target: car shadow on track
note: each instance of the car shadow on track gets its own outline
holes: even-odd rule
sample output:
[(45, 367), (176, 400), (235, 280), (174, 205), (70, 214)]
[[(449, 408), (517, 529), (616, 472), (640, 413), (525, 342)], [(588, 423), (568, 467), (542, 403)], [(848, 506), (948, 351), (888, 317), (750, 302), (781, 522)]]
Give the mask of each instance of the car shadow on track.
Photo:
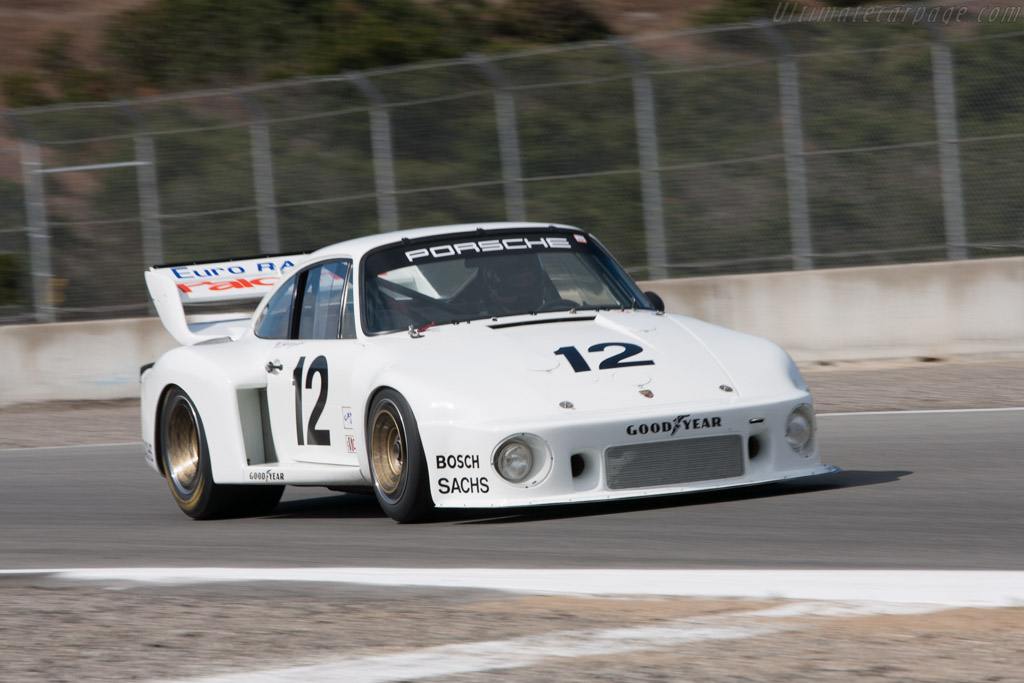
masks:
[(878, 471), (850, 470), (815, 477), (760, 485), (694, 493), (677, 494), (647, 498), (566, 505), (481, 511), (475, 509), (471, 517), (456, 521), (461, 524), (502, 524), (596, 516), (669, 508), (678, 508), (784, 496), (895, 482), (914, 473), (910, 471)]
[[(828, 475), (755, 486), (625, 500), (529, 507), (494, 509), (439, 509), (421, 524), (503, 524), (606, 515), (667, 508), (717, 504), (743, 500), (752, 500), (895, 482), (914, 473), (910, 471), (882, 471), (848, 470)], [(350, 494), (333, 494), (324, 496), (282, 501), (268, 518), (294, 519), (362, 519), (385, 518), (384, 514), (372, 495)]]
[(384, 518), (385, 514), (372, 494), (346, 493), (326, 493), (322, 496), (301, 498), (297, 500), (283, 500), (266, 518), (311, 519), (325, 518), (336, 519), (361, 519)]

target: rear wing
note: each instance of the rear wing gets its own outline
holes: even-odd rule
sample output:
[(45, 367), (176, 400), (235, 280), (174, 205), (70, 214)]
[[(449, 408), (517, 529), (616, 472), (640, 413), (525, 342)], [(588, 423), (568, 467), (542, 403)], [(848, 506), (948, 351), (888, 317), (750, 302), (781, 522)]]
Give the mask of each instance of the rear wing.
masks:
[(190, 324), (185, 313), (184, 305), (223, 304), (260, 301), (288, 271), (306, 258), (306, 254), (292, 254), (207, 263), (154, 266), (145, 272), (146, 283), (152, 300), (163, 325), (175, 340), (184, 345), (192, 345), (213, 339), (236, 338), (247, 328), (249, 316), (241, 317), (235, 313), (206, 316), (200, 321), (195, 320)]

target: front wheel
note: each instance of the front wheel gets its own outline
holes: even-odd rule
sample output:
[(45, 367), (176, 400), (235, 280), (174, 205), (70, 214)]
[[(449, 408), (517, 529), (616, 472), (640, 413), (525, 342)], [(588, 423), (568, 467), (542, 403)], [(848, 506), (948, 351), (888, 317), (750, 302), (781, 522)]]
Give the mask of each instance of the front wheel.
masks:
[(166, 396), (160, 415), (160, 455), (165, 475), (173, 498), (184, 513), (195, 519), (207, 519), (232, 516), (265, 514), (276, 506), (283, 492), (284, 486), (257, 486), (221, 485), (214, 483), (211, 472), (210, 457), (202, 421), (192, 399), (181, 389), (173, 386)]
[(433, 507), (423, 451), (415, 418), (406, 400), (397, 392), (386, 388), (376, 396), (371, 406), (367, 428), (369, 446), (368, 451), (375, 496), (386, 514), (397, 522), (412, 522), (423, 518)]

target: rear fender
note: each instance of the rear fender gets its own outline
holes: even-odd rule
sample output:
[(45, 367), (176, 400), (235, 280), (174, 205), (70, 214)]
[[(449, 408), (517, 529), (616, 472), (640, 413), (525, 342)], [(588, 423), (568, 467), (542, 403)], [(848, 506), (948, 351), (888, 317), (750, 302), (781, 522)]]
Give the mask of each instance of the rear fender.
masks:
[(266, 387), (266, 372), (231, 373), (225, 370), (225, 364), (217, 361), (221, 353), (210, 354), (208, 346), (202, 354), (192, 347), (181, 347), (165, 354), (142, 378), (142, 427), (149, 465), (162, 474), (162, 467), (159, 461), (159, 421), (164, 400), (170, 388), (177, 386), (186, 392), (195, 405), (201, 419), (210, 455), (212, 476), (216, 483), (243, 483), (243, 467), (250, 462), (266, 462), (257, 392)]

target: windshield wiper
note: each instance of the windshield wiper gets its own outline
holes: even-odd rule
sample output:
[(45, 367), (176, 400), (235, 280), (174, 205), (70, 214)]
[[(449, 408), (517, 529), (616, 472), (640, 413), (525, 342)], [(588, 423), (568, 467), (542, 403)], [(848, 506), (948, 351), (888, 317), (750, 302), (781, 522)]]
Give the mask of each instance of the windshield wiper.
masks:
[(408, 333), (410, 337), (414, 338), (418, 338), (423, 336), (423, 332), (432, 327), (435, 326), (436, 323), (432, 321), (428, 324), (424, 326), (417, 328), (411, 323), (408, 328)]

